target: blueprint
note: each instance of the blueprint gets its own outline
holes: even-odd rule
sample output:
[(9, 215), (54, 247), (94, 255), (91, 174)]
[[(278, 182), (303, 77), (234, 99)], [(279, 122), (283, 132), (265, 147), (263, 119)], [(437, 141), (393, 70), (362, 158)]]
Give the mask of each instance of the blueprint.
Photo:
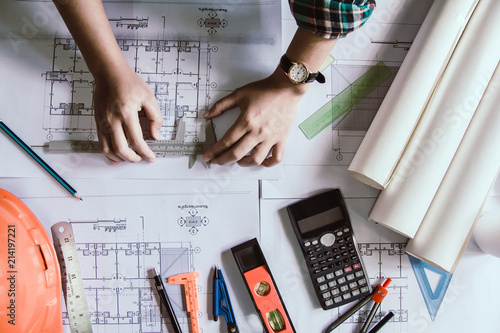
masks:
[[(169, 1), (105, 2), (106, 12), (119, 46), (130, 66), (148, 85), (155, 96), (164, 119), (160, 134), (162, 140), (178, 140), (188, 143), (204, 143), (207, 130), (215, 131), (215, 138), (220, 138), (240, 113), (236, 109), (226, 113), (214, 121), (214, 129), (202, 116), (214, 102), (240, 86), (271, 74), (281, 54), (280, 0), (265, 1), (236, 2), (216, 1), (185, 2)], [(199, 162), (189, 171), (187, 157), (161, 158), (145, 174), (143, 164), (110, 169), (103, 154), (78, 154), (82, 159), (78, 166), (68, 164), (68, 153), (51, 153), (47, 148), (49, 142), (64, 140), (97, 141), (93, 101), (95, 83), (77, 46), (66, 28), (53, 4), (46, 1), (5, 1), (0, 6), (2, 15), (6, 16), (0, 25), (0, 69), (9, 80), (3, 80), (0, 87), (6, 96), (0, 101), (3, 111), (1, 117), (10, 127), (51, 164), (67, 167), (66, 177), (85, 177), (91, 174), (95, 177), (157, 178), (166, 176), (163, 170), (170, 169), (169, 178), (209, 178), (207, 167)], [(251, 168), (238, 175), (232, 174), (233, 178), (273, 179), (280, 178), (280, 169)], [(24, 176), (31, 173), (30, 169), (12, 169), (4, 165), (3, 175)], [(145, 115), (139, 114), (145, 138), (150, 138)], [(180, 122), (186, 127), (182, 138), (176, 137)]]
[[(406, 239), (380, 226), (367, 222), (369, 208), (376, 200), (353, 196), (346, 197), (346, 203), (363, 263), (372, 286), (383, 283), (388, 278), (392, 279), (387, 295), (376, 314), (374, 324), (390, 311), (395, 314), (392, 320), (383, 327), (384, 332), (406, 332), (410, 333), (455, 331), (460, 332), (475, 331), (494, 332), (499, 320), (484, 320), (484, 318), (495, 318), (493, 305), (497, 296), (483, 294), (478, 284), (495, 285), (494, 279), (489, 275), (493, 272), (500, 272), (500, 263), (498, 259), (480, 252), (474, 242), (470, 243), (451, 281), (435, 321), (431, 321), (408, 257), (404, 252)], [(354, 304), (348, 304), (339, 308), (325, 311), (320, 306), (316, 298), (305, 262), (285, 209), (287, 205), (306, 197), (298, 195), (293, 199), (261, 199), (262, 234), (261, 239), (262, 248), (295, 328), (299, 332), (321, 332)], [(371, 302), (357, 312), (334, 331), (348, 333), (359, 332), (373, 303)], [(427, 272), (432, 289), (437, 285), (437, 277)], [(472, 272), (471, 267), (477, 268), (481, 273)], [(320, 191), (323, 187), (315, 189), (314, 193)], [(333, 183), (322, 185), (334, 187)], [(467, 318), (467, 320), (456, 320), (456, 318)], [(498, 203), (497, 196), (493, 200)], [(470, 283), (476, 277), (475, 283)]]
[[(384, 98), (426, 15), (433, 1), (412, 1), (396, 2), (380, 0), (373, 14), (363, 27), (337, 42), (331, 54), (334, 58), (333, 62), (323, 73), (326, 78), (326, 84), (313, 86), (300, 103), (296, 126), (291, 133), (288, 146), (301, 153), (285, 154), (284, 165), (289, 166), (314, 166), (323, 165), (348, 166), (362, 140), (364, 135)], [(390, 76), (370, 93), (345, 114), (311, 140), (307, 139), (297, 126), (349, 86), (378, 62), (382, 62), (389, 68)], [(287, 35), (296, 23), (288, 12), (283, 11), (283, 22), (284, 46), (291, 37)]]
[[(91, 320), (94, 332), (145, 332), (156, 333), (173, 331), (166, 311), (160, 309), (160, 303), (150, 271), (155, 267), (164, 279), (177, 274), (196, 271), (201, 274), (197, 281), (200, 310), (198, 316), (203, 332), (218, 332), (223, 323), (213, 321), (212, 297), (213, 265), (222, 269), (233, 301), (240, 329), (245, 332), (252, 332), (252, 316), (245, 320), (247, 313), (251, 313), (250, 300), (229, 248), (255, 237), (260, 238), (258, 181), (160, 181), (86, 180), (74, 185), (84, 189), (87, 194), (81, 202), (65, 194), (61, 195), (48, 179), (10, 179), (2, 178), (1, 187), (19, 197), (39, 219), (49, 234), (51, 226), (60, 221), (70, 222), (73, 228)], [(183, 332), (189, 332), (188, 314), (185, 310), (181, 285), (170, 285), (165, 283)], [(63, 305), (63, 320), (65, 332), (69, 332), (68, 318)], [(52, 208), (47, 210), (48, 203)]]

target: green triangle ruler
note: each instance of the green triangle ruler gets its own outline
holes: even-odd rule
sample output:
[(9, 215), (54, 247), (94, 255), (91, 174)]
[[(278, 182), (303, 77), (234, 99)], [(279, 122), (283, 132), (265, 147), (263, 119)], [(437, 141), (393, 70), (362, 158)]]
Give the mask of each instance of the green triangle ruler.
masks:
[[(411, 264), (418, 283), (431, 318), (433, 322), (443, 300), (452, 277), (452, 274), (438, 269), (410, 255), (408, 255)], [(429, 271), (438, 275), (439, 279), (433, 289), (426, 271)]]

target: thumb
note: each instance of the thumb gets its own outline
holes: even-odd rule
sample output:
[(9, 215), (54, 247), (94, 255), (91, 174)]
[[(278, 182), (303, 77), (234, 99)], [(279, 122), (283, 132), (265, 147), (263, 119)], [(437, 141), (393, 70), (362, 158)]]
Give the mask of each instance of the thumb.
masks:
[(224, 97), (213, 104), (211, 108), (203, 114), (204, 117), (208, 119), (214, 118), (219, 116), (226, 111), (236, 107), (238, 106), (238, 99), (234, 90), (232, 93), (225, 97)]
[(159, 139), (160, 130), (163, 123), (163, 117), (156, 101), (156, 99), (152, 98), (154, 99), (144, 103), (143, 108), (145, 112), (146, 116), (149, 121), (150, 132), (154, 139), (157, 140)]

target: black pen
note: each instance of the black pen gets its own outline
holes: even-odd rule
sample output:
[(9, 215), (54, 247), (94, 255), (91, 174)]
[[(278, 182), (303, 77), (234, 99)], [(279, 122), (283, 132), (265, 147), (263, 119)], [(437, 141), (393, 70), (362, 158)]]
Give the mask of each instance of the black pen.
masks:
[(153, 272), (155, 281), (155, 285), (158, 293), (160, 296), (162, 302), (166, 308), (171, 320), (172, 325), (175, 333), (182, 333), (174, 311), (171, 303), (167, 294), (163, 283), (161, 277), (153, 267)]
[(391, 311), (385, 316), (367, 333), (375, 333), (379, 331), (385, 324), (391, 320), (394, 315), (394, 312)]

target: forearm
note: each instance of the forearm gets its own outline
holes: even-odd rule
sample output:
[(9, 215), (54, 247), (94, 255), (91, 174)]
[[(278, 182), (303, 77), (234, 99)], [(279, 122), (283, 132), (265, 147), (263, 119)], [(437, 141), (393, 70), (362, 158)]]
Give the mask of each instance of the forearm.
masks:
[(89, 69), (94, 76), (106, 75), (107, 72), (122, 66), (128, 65), (117, 43), (110, 26), (101, 0), (79, 0), (65, 1), (64, 4), (59, 4), (57, 0), (53, 0), (77, 44), (84, 58)]
[(320, 37), (307, 30), (300, 28), (298, 28), (286, 52), (287, 56), (293, 61), (304, 63), (312, 72), (317, 72), (336, 43), (338, 39), (328, 39)]

